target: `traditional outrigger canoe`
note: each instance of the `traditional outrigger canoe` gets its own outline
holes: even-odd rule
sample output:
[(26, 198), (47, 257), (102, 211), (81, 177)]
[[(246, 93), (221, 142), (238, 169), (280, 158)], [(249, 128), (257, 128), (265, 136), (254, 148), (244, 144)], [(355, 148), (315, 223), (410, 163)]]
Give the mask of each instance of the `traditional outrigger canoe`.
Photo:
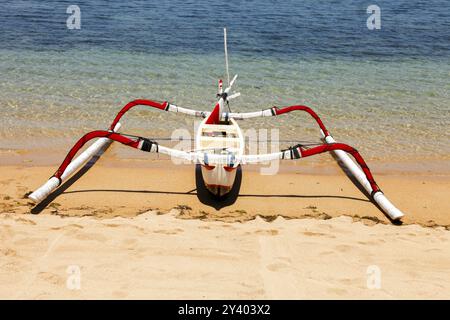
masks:
[[(30, 199), (37, 203), (42, 201), (54, 191), (86, 162), (94, 156), (98, 156), (114, 141), (143, 151), (164, 154), (189, 161), (195, 164), (200, 164), (203, 179), (206, 187), (213, 194), (220, 197), (225, 195), (231, 190), (235, 180), (237, 168), (242, 165), (260, 163), (276, 160), (295, 160), (331, 151), (366, 191), (372, 200), (391, 220), (398, 220), (404, 215), (385, 196), (375, 181), (373, 176), (364, 159), (356, 149), (346, 144), (336, 142), (319, 117), (310, 107), (302, 105), (295, 105), (281, 108), (273, 107), (260, 111), (241, 113), (233, 113), (226, 107), (230, 100), (238, 97), (241, 93), (231, 93), (231, 89), (236, 80), (237, 74), (230, 82), (229, 78), (226, 39), (226, 32), (224, 28), (225, 42), (225, 56), (228, 86), (223, 90), (222, 80), (219, 80), (218, 101), (211, 112), (194, 110), (177, 106), (166, 101), (162, 102), (141, 99), (132, 101), (123, 107), (112, 122), (108, 130), (99, 130), (90, 132), (83, 136), (71, 149), (60, 166), (54, 174), (45, 184), (29, 195)], [(317, 123), (323, 143), (311, 144), (297, 144), (274, 153), (249, 155), (244, 153), (245, 147), (245, 140), (238, 124), (239, 120), (262, 117), (276, 117), (295, 111), (307, 112)], [(155, 140), (118, 132), (121, 128), (120, 121), (124, 114), (136, 106), (145, 106), (168, 112), (180, 113), (196, 117), (203, 118), (196, 135), (195, 142), (195, 149), (191, 151), (184, 151), (166, 147), (161, 145)], [(94, 139), (98, 139), (76, 158), (75, 157), (87, 142)]]

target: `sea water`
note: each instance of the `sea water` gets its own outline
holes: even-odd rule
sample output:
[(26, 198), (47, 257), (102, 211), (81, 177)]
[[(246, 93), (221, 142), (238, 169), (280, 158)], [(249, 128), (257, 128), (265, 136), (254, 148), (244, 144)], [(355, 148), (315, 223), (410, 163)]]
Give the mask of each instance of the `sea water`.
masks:
[[(117, 112), (128, 101), (139, 98), (153, 99), (200, 110), (211, 110), (216, 101), (217, 79), (225, 78), (223, 44), (223, 27), (227, 27), (231, 74), (239, 73), (235, 89), (243, 94), (229, 104), (233, 112), (243, 112), (299, 104), (307, 105), (316, 110), (336, 140), (352, 144), (370, 160), (404, 161), (433, 159), (450, 160), (450, 80), (450, 2), (446, 0), (414, 1), (375, 1), (381, 12), (380, 29), (370, 30), (367, 25), (369, 1), (229, 1), (213, 4), (208, 1), (67, 1), (36, 1), (0, 1), (0, 150), (24, 150), (69, 146), (82, 134), (90, 130), (107, 128)], [(142, 134), (149, 137), (170, 137), (174, 129), (181, 128), (193, 131), (195, 120), (186, 116), (150, 110), (140, 107), (126, 115), (123, 122), (125, 132)], [(313, 120), (304, 113), (292, 113), (275, 118), (258, 119), (241, 122), (244, 130), (251, 128), (278, 129), (280, 139), (294, 141), (281, 146), (288, 146), (298, 140), (319, 141), (319, 131)], [(77, 4), (81, 12), (80, 29), (67, 28), (67, 7)]]

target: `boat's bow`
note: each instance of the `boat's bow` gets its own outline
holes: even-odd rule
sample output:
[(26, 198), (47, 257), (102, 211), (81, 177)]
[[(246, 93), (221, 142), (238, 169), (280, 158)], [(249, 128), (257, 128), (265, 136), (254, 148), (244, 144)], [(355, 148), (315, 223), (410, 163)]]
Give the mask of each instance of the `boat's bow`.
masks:
[[(239, 159), (241, 159), (244, 151), (244, 139), (240, 128), (234, 119), (230, 119), (227, 123), (215, 124), (209, 124), (206, 118), (200, 125), (197, 132), (196, 143), (196, 151), (205, 153), (201, 167), (202, 174), (205, 185), (210, 192), (217, 196), (222, 196), (228, 193), (233, 186), (235, 180), (237, 167), (240, 165)], [(213, 157), (210, 155), (220, 155), (224, 157)]]

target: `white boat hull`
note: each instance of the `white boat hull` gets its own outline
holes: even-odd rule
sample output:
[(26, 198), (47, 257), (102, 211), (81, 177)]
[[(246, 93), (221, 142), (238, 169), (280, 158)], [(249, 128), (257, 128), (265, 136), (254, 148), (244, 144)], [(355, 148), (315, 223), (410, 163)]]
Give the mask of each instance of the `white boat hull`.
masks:
[(226, 169), (221, 166), (216, 166), (213, 170), (204, 165), (202, 165), (201, 169), (203, 180), (207, 189), (213, 194), (220, 197), (225, 195), (230, 192), (234, 184), (236, 176), (237, 167), (228, 168)]
[[(233, 186), (235, 181), (237, 168), (241, 164), (233, 159), (240, 159), (244, 151), (244, 139), (241, 131), (235, 120), (231, 119), (228, 124), (206, 124), (204, 120), (200, 125), (197, 133), (196, 144), (196, 151), (204, 152), (205, 156), (201, 168), (202, 178), (207, 189), (213, 194), (220, 197), (229, 193)], [(207, 157), (213, 154), (221, 154), (226, 156), (224, 161), (220, 161), (214, 160), (210, 162)]]

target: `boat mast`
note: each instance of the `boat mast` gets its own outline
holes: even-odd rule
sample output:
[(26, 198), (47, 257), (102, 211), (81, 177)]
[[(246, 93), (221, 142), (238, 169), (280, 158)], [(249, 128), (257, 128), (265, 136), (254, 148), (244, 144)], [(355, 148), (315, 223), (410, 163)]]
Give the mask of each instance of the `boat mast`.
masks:
[(225, 63), (227, 79), (227, 86), (230, 86), (230, 81), (229, 70), (228, 59), (227, 42), (227, 32), (225, 27), (224, 30), (224, 45), (225, 59)]

